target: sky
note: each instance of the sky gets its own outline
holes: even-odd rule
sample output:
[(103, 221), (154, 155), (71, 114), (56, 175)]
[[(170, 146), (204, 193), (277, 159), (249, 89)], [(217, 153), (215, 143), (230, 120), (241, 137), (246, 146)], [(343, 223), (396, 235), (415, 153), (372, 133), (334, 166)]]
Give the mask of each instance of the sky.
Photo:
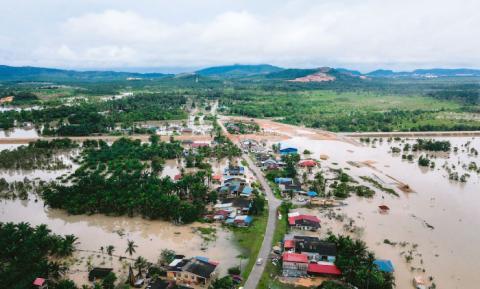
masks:
[(246, 64), (267, 63), (284, 67), (343, 67), (367, 71), (381, 68), (397, 70), (411, 70), (416, 68), (457, 67), (480, 68), (480, 1), (476, 0), (292, 0), (258, 0), (252, 1), (230, 0), (50, 0), (0, 0), (0, 64), (19, 66), (36, 66), (81, 69), (160, 70), (188, 70), (201, 67), (239, 63)]

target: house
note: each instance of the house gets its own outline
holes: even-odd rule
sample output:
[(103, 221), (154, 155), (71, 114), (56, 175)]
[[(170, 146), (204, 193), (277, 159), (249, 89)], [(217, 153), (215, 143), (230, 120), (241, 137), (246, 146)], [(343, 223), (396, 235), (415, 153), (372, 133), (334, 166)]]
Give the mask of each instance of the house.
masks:
[(282, 256), (282, 275), (285, 277), (301, 277), (307, 275), (308, 265), (308, 256), (301, 254), (284, 252)]
[(114, 269), (110, 268), (106, 268), (94, 267), (88, 274), (88, 279), (90, 282), (94, 282), (98, 280), (98, 279), (102, 279), (108, 275)]
[(377, 270), (388, 273), (392, 273), (394, 272), (394, 268), (393, 263), (389, 260), (383, 260), (380, 259), (373, 261), (373, 264), (379, 269)]
[(239, 215), (241, 216), (236, 216), (233, 220), (233, 224), (238, 227), (246, 227), (250, 226), (253, 221), (253, 217), (251, 216), (243, 215)]
[(291, 178), (286, 178), (278, 177), (274, 179), (274, 182), (277, 184), (293, 184), (293, 179)]
[(48, 286), (46, 280), (47, 279), (41, 278), (36, 278), (33, 282), (32, 284), (38, 288), (39, 289), (44, 289), (48, 288)]
[(210, 280), (216, 275), (216, 270), (218, 266), (218, 262), (211, 261), (207, 258), (201, 257), (196, 257), (187, 260), (183, 259), (178, 259), (169, 264), (169, 267), (167, 271), (167, 280), (174, 280), (180, 283), (190, 285), (199, 285), (203, 286), (207, 285)]
[(193, 148), (209, 147), (209, 144), (205, 142), (195, 142), (191, 144), (190, 147)]
[(240, 214), (248, 214), (251, 208), (252, 204), (251, 200), (244, 198), (226, 198), (224, 199), (219, 201), (219, 203), (214, 206), (215, 209), (220, 210), (224, 210), (232, 212), (234, 211)]
[(323, 241), (316, 237), (302, 236), (294, 236), (293, 241), (294, 248), (295, 252), (307, 255), (310, 262), (317, 262), (322, 261), (332, 263), (334, 263), (336, 258), (337, 252), (336, 246), (334, 243)]
[(279, 151), (281, 155), (293, 154), (297, 154), (298, 153), (298, 149), (295, 147), (287, 145), (283, 143), (280, 143), (279, 146)]
[(193, 133), (193, 129), (186, 127), (182, 129), (182, 133), (189, 133), (189, 134)]
[(290, 216), (290, 213), (288, 219), (289, 225), (290, 227), (294, 227), (299, 229), (306, 230), (315, 231), (320, 228), (320, 221), (316, 216), (308, 215), (296, 215)]
[(302, 189), (300, 184), (298, 183), (294, 183), (288, 184), (282, 184), (281, 188), (282, 192), (289, 192), (298, 193), (302, 192)]
[(224, 175), (229, 175), (233, 176), (244, 175), (245, 173), (245, 168), (241, 166), (230, 166), (227, 168), (225, 168), (224, 173)]
[(317, 263), (312, 263), (308, 264), (307, 271), (308, 275), (330, 276), (339, 276), (342, 274), (340, 269), (334, 264), (326, 262), (319, 262)]
[(311, 168), (317, 166), (317, 162), (313, 160), (309, 159), (310, 160), (303, 160), (298, 163), (298, 164), (300, 167), (304, 167)]

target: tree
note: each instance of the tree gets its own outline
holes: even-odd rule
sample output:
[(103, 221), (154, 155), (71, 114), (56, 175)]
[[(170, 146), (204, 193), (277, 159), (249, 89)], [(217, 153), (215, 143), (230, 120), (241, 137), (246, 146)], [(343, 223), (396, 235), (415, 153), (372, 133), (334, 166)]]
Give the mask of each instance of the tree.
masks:
[(115, 247), (113, 245), (109, 245), (106, 247), (106, 251), (108, 255), (112, 256), (113, 252), (115, 251)]
[(211, 284), (209, 287), (209, 289), (231, 289), (234, 287), (234, 283), (232, 278), (229, 276), (227, 276), (219, 279), (215, 279)]
[(55, 288), (56, 289), (78, 289), (78, 288), (73, 281), (67, 279), (59, 281), (56, 285)]
[(136, 252), (135, 248), (139, 247), (134, 243), (135, 242), (131, 240), (127, 240), (127, 248), (125, 252), (126, 253), (127, 253), (131, 256)]
[(251, 207), (252, 214), (256, 215), (260, 215), (263, 213), (265, 206), (265, 204), (266, 202), (264, 197), (256, 193), (252, 203), (252, 209)]
[(146, 259), (141, 256), (139, 256), (135, 261), (134, 266), (138, 270), (141, 275), (146, 267), (147, 267), (148, 263)]
[(175, 251), (167, 249), (163, 249), (161, 252), (160, 256), (160, 260), (159, 260), (161, 264), (167, 264), (171, 263), (174, 259), (176, 254)]
[(110, 272), (103, 278), (102, 284), (102, 288), (105, 289), (114, 289), (115, 287), (115, 285), (114, 284), (117, 279), (117, 278), (115, 274), (116, 273)]

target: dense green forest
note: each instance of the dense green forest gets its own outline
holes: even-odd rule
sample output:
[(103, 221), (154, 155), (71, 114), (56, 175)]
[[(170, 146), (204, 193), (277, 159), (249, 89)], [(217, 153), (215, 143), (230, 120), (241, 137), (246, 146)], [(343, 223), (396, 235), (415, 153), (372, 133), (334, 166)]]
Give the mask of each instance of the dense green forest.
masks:
[(77, 238), (73, 235), (62, 236), (54, 234), (44, 225), (33, 227), (26, 223), (0, 223), (0, 244), (2, 244), (2, 250), (0, 250), (0, 280), (2, 288), (23, 289), (32, 288), (32, 282), (38, 277), (49, 279), (49, 288), (74, 288), (74, 286), (64, 286), (71, 283), (67, 280), (62, 280), (64, 274), (68, 268), (60, 259), (70, 256), (74, 250)]
[(147, 144), (141, 144), (141, 142), (123, 138), (109, 145), (104, 142), (89, 141), (85, 146), (87, 147), (82, 154), (83, 159), (80, 167), (69, 178), (72, 184), (66, 185), (54, 183), (44, 190), (43, 195), (46, 204), (54, 208), (62, 208), (73, 214), (94, 213), (101, 213), (113, 215), (141, 215), (148, 218), (156, 219), (160, 218), (177, 222), (189, 223), (196, 220), (201, 216), (210, 197), (207, 184), (207, 174), (203, 171), (193, 174), (186, 174), (179, 180), (175, 182), (168, 177), (160, 177), (159, 173), (163, 170), (164, 159), (172, 159), (180, 156), (183, 150), (178, 142), (169, 143), (159, 142), (157, 137), (152, 137), (151, 142)]
[[(290, 69), (282, 70), (266, 66), (266, 71), (261, 67), (223, 67), (196, 74), (190, 74), (161, 78), (147, 78), (131, 81), (118, 79), (106, 81), (58, 81), (54, 84), (48, 83), (4, 82), (0, 87), (0, 96), (14, 95), (19, 96), (14, 104), (23, 106), (35, 104), (42, 109), (0, 111), (0, 128), (9, 129), (31, 121), (44, 135), (75, 136), (112, 133), (118, 127), (132, 129), (134, 123), (150, 120), (186, 119), (187, 104), (190, 99), (202, 104), (210, 101), (219, 100), (219, 113), (255, 117), (275, 117), (284, 122), (335, 131), (425, 131), (480, 130), (480, 121), (475, 116), (480, 110), (478, 77), (443, 77), (430, 79), (406, 77), (360, 78), (358, 72), (331, 68), (328, 73), (336, 77), (336, 81), (303, 83), (287, 81), (298, 76), (303, 76), (316, 71), (311, 69)], [(133, 92), (133, 96), (116, 99), (111, 97), (125, 91)]]

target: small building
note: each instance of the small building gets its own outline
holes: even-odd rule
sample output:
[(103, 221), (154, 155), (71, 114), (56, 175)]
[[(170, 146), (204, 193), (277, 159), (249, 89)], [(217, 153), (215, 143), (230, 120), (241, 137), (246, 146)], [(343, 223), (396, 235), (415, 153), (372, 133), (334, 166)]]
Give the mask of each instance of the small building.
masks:
[(302, 236), (294, 236), (293, 240), (295, 252), (307, 255), (310, 262), (325, 262), (334, 263), (336, 259), (337, 251), (335, 243), (323, 241), (316, 237)]
[(313, 160), (309, 159), (310, 160), (303, 160), (298, 163), (299, 166), (302, 167), (309, 167), (307, 168), (315, 167), (317, 166), (317, 162)]
[(242, 166), (230, 166), (224, 169), (224, 175), (228, 175), (235, 176), (244, 175), (245, 173), (245, 168)]
[(211, 279), (215, 276), (218, 262), (211, 261), (207, 258), (201, 257), (196, 257), (186, 260), (174, 260), (169, 266), (167, 273), (167, 280), (173, 280), (180, 283), (190, 285), (197, 285), (204, 286), (208, 284)]
[(248, 214), (250, 210), (252, 205), (252, 201), (248, 199), (244, 198), (226, 198), (224, 199), (219, 201), (214, 207), (214, 208), (219, 210), (234, 211), (240, 214)]
[(111, 268), (106, 268), (94, 267), (88, 274), (88, 280), (91, 282), (96, 282), (97, 280), (105, 278), (113, 269)]
[(47, 284), (46, 279), (38, 277), (38, 278), (35, 279), (32, 284), (38, 288), (39, 289), (44, 289), (48, 288)]
[(320, 221), (316, 216), (308, 215), (299, 215), (295, 216), (289, 216), (288, 218), (289, 226), (304, 230), (317, 231), (320, 227)]
[(309, 191), (308, 193), (307, 191), (307, 196), (312, 197), (310, 198), (316, 197), (319, 195), (317, 193), (313, 191)]
[(279, 151), (281, 155), (293, 154), (297, 154), (298, 153), (298, 149), (295, 147), (287, 145), (283, 143), (280, 143), (279, 146)]
[(308, 256), (301, 254), (284, 252), (282, 256), (282, 275), (285, 277), (301, 277), (307, 275), (308, 263)]
[(278, 177), (274, 179), (274, 182), (277, 184), (293, 184), (293, 179), (291, 178), (286, 178)]
[(236, 216), (233, 220), (233, 224), (238, 227), (246, 227), (250, 226), (253, 221), (253, 217), (251, 216), (243, 215), (239, 215), (241, 216)]
[(373, 263), (377, 268), (380, 271), (388, 273), (392, 273), (394, 272), (394, 268), (393, 263), (389, 260), (378, 259), (378, 260), (373, 261)]

